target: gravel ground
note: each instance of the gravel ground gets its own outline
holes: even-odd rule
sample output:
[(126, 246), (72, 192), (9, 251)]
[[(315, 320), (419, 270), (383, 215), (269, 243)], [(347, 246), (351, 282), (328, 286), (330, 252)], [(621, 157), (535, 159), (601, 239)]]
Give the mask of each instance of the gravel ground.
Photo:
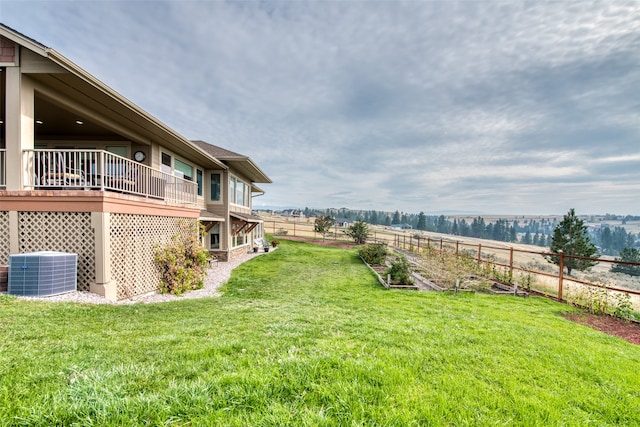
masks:
[[(49, 297), (18, 297), (25, 299), (34, 299), (52, 302), (75, 302), (99, 304), (109, 304), (118, 305), (142, 303), (154, 303), (172, 301), (183, 299), (221, 296), (218, 288), (226, 282), (229, 278), (233, 269), (244, 262), (261, 255), (265, 254), (262, 250), (256, 253), (250, 252), (235, 258), (227, 262), (219, 262), (215, 264), (207, 270), (207, 275), (204, 286), (202, 289), (186, 293), (180, 296), (168, 294), (151, 293), (117, 301), (109, 301), (99, 295), (84, 291), (72, 292)], [(271, 247), (271, 252), (275, 249)]]

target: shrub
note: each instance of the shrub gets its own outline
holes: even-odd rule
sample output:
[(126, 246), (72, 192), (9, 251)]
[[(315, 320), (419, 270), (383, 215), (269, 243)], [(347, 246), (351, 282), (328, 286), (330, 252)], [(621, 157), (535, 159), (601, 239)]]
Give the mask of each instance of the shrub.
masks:
[(391, 266), (384, 272), (385, 276), (390, 275), (392, 283), (396, 284), (409, 285), (414, 283), (412, 277), (412, 269), (410, 264), (406, 257), (401, 255), (391, 262)]
[(570, 297), (570, 301), (575, 305), (582, 307), (590, 313), (598, 315), (611, 315), (620, 319), (629, 320), (633, 319), (636, 315), (633, 309), (633, 304), (629, 294), (625, 292), (618, 292), (609, 290), (603, 285), (597, 286), (582, 286)]
[(617, 293), (614, 297), (614, 306), (613, 315), (618, 318), (626, 320), (630, 320), (634, 317), (634, 313), (633, 306), (629, 293)]
[(358, 253), (361, 258), (369, 265), (384, 265), (386, 260), (387, 252), (387, 245), (384, 243), (375, 243), (373, 244), (367, 244), (359, 248)]
[(190, 290), (201, 289), (204, 285), (204, 281), (210, 253), (201, 245), (200, 238), (202, 230), (197, 223), (190, 223), (184, 222), (180, 224), (181, 231), (172, 237), (171, 242), (164, 246), (156, 246), (154, 260), (160, 274), (160, 280), (159, 289), (161, 293), (168, 293), (179, 295)]
[(354, 239), (355, 243), (359, 245), (367, 243), (366, 241), (370, 234), (370, 232), (368, 224), (362, 221), (357, 221), (344, 232), (345, 234)]

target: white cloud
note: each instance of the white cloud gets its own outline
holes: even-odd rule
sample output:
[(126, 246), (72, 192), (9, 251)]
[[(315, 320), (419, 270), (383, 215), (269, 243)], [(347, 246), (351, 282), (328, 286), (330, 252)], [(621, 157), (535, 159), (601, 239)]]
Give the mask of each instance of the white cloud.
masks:
[(343, 206), (412, 212), (450, 210), (508, 213), (564, 213), (570, 206), (584, 212), (636, 213), (640, 164), (636, 148), (640, 133), (637, 123), (640, 51), (640, 5), (636, 2), (365, 2), (228, 2), (188, 1), (157, 2), (83, 1), (23, 2), (4, 0), (0, 4), (2, 22), (54, 48), (189, 138), (203, 139), (249, 155), (275, 180), (255, 204), (318, 207)]

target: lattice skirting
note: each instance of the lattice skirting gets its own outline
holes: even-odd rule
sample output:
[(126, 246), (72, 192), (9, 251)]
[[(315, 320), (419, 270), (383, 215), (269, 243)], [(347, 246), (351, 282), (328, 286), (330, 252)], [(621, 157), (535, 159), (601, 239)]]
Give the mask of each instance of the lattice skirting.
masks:
[[(91, 214), (86, 212), (18, 212), (19, 242), (19, 253), (39, 251), (58, 251), (78, 254), (78, 276), (77, 285), (79, 291), (89, 291), (90, 283), (95, 280), (95, 234), (91, 224)], [(2, 226), (2, 219), (0, 219), (0, 229)], [(8, 226), (5, 236), (8, 236)], [(8, 261), (8, 247), (6, 257)]]
[(9, 235), (9, 211), (0, 211), (0, 265), (7, 265), (10, 252)]
[(117, 284), (117, 298), (122, 299), (157, 291), (159, 280), (157, 270), (154, 263), (155, 246), (170, 243), (171, 237), (181, 232), (180, 223), (198, 222), (194, 219), (126, 214), (111, 214), (110, 238), (111, 242), (111, 264), (112, 278)]

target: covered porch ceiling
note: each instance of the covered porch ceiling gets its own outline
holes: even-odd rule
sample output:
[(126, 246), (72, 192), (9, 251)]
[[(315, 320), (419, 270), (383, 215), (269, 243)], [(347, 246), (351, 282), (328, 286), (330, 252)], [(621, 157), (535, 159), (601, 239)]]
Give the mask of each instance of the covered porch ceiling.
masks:
[(208, 232), (216, 225), (222, 222), (225, 222), (225, 218), (221, 216), (206, 210), (201, 210), (198, 220), (204, 225), (206, 233)]
[(250, 214), (243, 214), (232, 212), (230, 215), (232, 219), (232, 234), (235, 235), (243, 231), (247, 233), (251, 232), (258, 224), (263, 223), (263, 221), (260, 217)]

